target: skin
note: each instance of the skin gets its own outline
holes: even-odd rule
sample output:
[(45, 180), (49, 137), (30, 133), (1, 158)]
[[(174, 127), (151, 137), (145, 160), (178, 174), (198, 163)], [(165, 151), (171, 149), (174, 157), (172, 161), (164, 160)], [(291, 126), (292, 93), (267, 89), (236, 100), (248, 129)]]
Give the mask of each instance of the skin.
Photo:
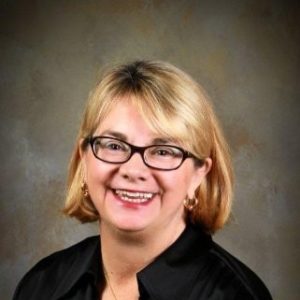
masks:
[[(128, 162), (116, 165), (103, 162), (95, 158), (89, 146), (86, 151), (81, 154), (84, 170), (85, 179), (92, 200), (101, 217), (100, 228), (103, 262), (108, 271), (111, 284), (119, 293), (120, 299), (138, 299), (137, 285), (135, 277), (136, 273), (149, 263), (159, 254), (175, 241), (185, 228), (185, 214), (183, 201), (186, 196), (193, 197), (195, 191), (211, 167), (211, 161), (208, 157), (202, 167), (196, 167), (192, 159), (186, 159), (179, 169), (170, 171), (163, 171), (151, 169), (144, 164), (140, 154), (135, 153)], [(129, 99), (122, 99), (111, 111), (106, 118), (99, 126), (94, 135), (104, 135), (121, 138), (134, 145), (145, 146), (154, 144), (156, 139), (163, 138), (151, 131), (142, 117)], [(119, 196), (114, 193), (115, 188), (128, 191), (154, 193), (153, 198), (145, 203), (141, 204), (134, 204), (123, 201)], [(113, 299), (109, 289), (105, 288), (101, 299)]]

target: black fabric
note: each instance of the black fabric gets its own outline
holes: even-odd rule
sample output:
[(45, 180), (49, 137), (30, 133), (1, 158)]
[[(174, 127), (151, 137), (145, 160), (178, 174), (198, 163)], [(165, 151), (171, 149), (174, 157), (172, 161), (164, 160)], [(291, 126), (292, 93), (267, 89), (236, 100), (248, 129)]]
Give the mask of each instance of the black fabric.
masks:
[[(138, 285), (140, 293), (140, 300), (238, 300), (267, 300), (272, 299), (270, 294), (264, 284), (250, 269), (212, 241), (211, 236), (204, 233), (196, 226), (188, 225), (178, 240), (159, 256), (149, 265), (137, 274)], [(13, 300), (56, 300), (60, 299), (69, 300), (91, 300), (99, 299), (98, 287), (103, 283), (103, 275), (101, 267), (100, 240), (99, 236), (88, 238), (71, 247), (53, 254), (43, 259), (25, 275), (17, 287)]]

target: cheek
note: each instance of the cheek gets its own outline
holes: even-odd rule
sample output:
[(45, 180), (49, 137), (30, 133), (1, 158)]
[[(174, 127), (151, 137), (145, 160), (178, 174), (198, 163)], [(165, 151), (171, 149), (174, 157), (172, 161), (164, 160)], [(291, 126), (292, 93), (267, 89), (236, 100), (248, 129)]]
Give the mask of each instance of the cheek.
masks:
[(111, 171), (111, 165), (109, 165), (99, 160), (95, 159), (91, 151), (86, 152), (85, 163), (85, 169), (86, 179), (88, 183), (91, 182), (104, 180), (103, 179), (108, 176)]
[(87, 171), (86, 169), (87, 177), (87, 181), (90, 182), (98, 181), (102, 179), (103, 179), (105, 173), (105, 169), (100, 166), (96, 163), (89, 163), (87, 166)]
[(175, 197), (183, 198), (186, 196), (191, 177), (186, 171), (185, 173), (185, 169), (180, 169), (172, 171), (158, 174), (157, 173), (156, 180), (159, 184), (164, 194), (165, 193), (172, 194), (174, 198)]
[(109, 184), (110, 180), (114, 173), (114, 168), (110, 165), (104, 163), (100, 161), (91, 161), (91, 160), (87, 162), (86, 169), (86, 180), (90, 194), (92, 200), (104, 197), (106, 188)]

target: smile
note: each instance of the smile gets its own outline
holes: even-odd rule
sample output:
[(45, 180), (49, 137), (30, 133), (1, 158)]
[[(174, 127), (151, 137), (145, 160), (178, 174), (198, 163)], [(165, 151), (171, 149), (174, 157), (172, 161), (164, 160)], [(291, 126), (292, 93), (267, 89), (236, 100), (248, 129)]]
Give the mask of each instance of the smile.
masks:
[(121, 200), (132, 203), (144, 203), (150, 200), (154, 197), (155, 194), (154, 193), (144, 192), (135, 192), (123, 190), (119, 190), (118, 189), (114, 190), (114, 192)]

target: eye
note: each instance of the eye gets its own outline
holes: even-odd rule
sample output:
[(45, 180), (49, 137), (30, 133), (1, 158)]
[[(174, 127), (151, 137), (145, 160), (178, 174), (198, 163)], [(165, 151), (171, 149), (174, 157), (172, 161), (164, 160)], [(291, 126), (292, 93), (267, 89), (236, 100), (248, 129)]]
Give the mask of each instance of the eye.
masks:
[(153, 146), (155, 147), (151, 148), (151, 155), (153, 156), (169, 158), (182, 156), (181, 152), (176, 148), (168, 146)]
[(170, 149), (156, 149), (155, 153), (160, 156), (174, 155), (173, 154), (173, 153), (174, 152), (170, 151)]
[(127, 145), (118, 140), (107, 138), (100, 138), (96, 140), (95, 139), (94, 145), (95, 149), (100, 150), (100, 149), (108, 151), (128, 151), (127, 146)]
[(121, 145), (117, 143), (111, 142), (112, 143), (107, 143), (105, 146), (105, 148), (113, 150), (118, 150), (122, 149)]
[(108, 142), (107, 140), (103, 146), (103, 148), (114, 151), (126, 151), (127, 149), (126, 145), (124, 143), (117, 141), (113, 140), (109, 140)]

